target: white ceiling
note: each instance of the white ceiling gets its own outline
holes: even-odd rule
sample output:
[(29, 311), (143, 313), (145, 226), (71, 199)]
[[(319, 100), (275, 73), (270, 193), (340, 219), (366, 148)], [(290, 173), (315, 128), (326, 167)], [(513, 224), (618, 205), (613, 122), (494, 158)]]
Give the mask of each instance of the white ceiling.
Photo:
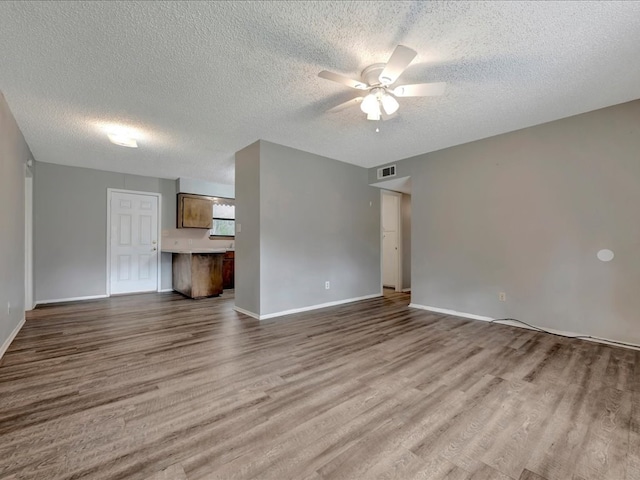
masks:
[[(640, 2), (459, 2), (348, 2), (344, 1), (294, 2), (131, 2), (0, 2), (0, 85), (37, 160), (131, 173), (173, 178), (185, 176), (233, 184), (233, 153), (259, 138), (367, 167), (640, 98)], [(446, 81), (449, 89), (443, 98), (401, 98), (400, 116), (388, 122), (367, 122), (358, 107), (332, 114), (325, 110), (352, 97), (355, 91), (316, 77), (324, 68), (356, 78), (367, 65), (385, 61), (398, 43), (416, 49), (419, 55), (401, 78), (401, 83)], [(97, 126), (100, 122), (129, 124), (143, 131), (138, 150), (112, 146)]]

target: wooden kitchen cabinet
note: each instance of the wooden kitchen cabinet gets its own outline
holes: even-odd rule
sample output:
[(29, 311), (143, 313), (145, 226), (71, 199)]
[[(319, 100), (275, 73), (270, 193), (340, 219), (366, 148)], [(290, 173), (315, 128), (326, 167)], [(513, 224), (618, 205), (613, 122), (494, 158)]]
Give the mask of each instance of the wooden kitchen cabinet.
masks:
[(223, 288), (226, 289), (234, 289), (234, 275), (235, 251), (227, 251), (224, 256), (222, 266)]
[(213, 200), (211, 197), (189, 194), (179, 193), (177, 196), (177, 228), (189, 228), (212, 229), (212, 222)]

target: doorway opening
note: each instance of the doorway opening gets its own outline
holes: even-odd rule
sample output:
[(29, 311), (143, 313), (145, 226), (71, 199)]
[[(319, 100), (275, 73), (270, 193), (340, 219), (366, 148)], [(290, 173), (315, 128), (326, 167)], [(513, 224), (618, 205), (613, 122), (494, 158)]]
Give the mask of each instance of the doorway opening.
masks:
[(401, 210), (402, 194), (397, 192), (382, 190), (381, 195), (382, 265), (382, 284), (383, 288), (391, 288), (398, 292), (402, 291), (402, 231), (401, 218), (402, 214)]
[(411, 293), (411, 197), (410, 190), (401, 192), (381, 189), (381, 292), (390, 291)]

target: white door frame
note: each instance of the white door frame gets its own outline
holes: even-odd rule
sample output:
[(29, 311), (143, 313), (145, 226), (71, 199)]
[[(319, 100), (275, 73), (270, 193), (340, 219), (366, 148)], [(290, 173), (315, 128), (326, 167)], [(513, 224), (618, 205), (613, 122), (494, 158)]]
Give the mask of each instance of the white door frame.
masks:
[(107, 237), (106, 260), (106, 294), (108, 298), (111, 294), (110, 288), (111, 266), (111, 203), (112, 193), (123, 193), (150, 196), (154, 196), (158, 198), (158, 211), (157, 232), (158, 244), (157, 267), (157, 287), (156, 291), (161, 292), (161, 223), (162, 213), (161, 209), (162, 203), (161, 201), (162, 197), (161, 193), (127, 190), (123, 189), (107, 188)]
[(398, 196), (397, 209), (397, 231), (398, 253), (397, 278), (396, 285), (396, 292), (402, 292), (403, 287), (402, 276), (403, 272), (402, 267), (403, 260), (402, 253), (402, 193), (383, 189), (381, 189), (380, 192), (380, 271), (380, 288), (381, 294), (384, 290), (383, 281), (383, 264), (384, 254), (382, 246), (383, 246), (383, 195)]
[(33, 310), (34, 304), (33, 271), (33, 175), (28, 164), (25, 167), (25, 311)]

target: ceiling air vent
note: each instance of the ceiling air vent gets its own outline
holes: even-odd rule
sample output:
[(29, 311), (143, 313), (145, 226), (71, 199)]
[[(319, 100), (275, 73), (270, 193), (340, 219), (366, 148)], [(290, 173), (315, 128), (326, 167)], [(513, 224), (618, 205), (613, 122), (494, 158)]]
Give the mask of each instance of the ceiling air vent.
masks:
[(392, 166), (383, 167), (378, 169), (377, 172), (377, 178), (380, 179), (390, 177), (392, 177), (396, 175), (396, 165), (390, 165)]

